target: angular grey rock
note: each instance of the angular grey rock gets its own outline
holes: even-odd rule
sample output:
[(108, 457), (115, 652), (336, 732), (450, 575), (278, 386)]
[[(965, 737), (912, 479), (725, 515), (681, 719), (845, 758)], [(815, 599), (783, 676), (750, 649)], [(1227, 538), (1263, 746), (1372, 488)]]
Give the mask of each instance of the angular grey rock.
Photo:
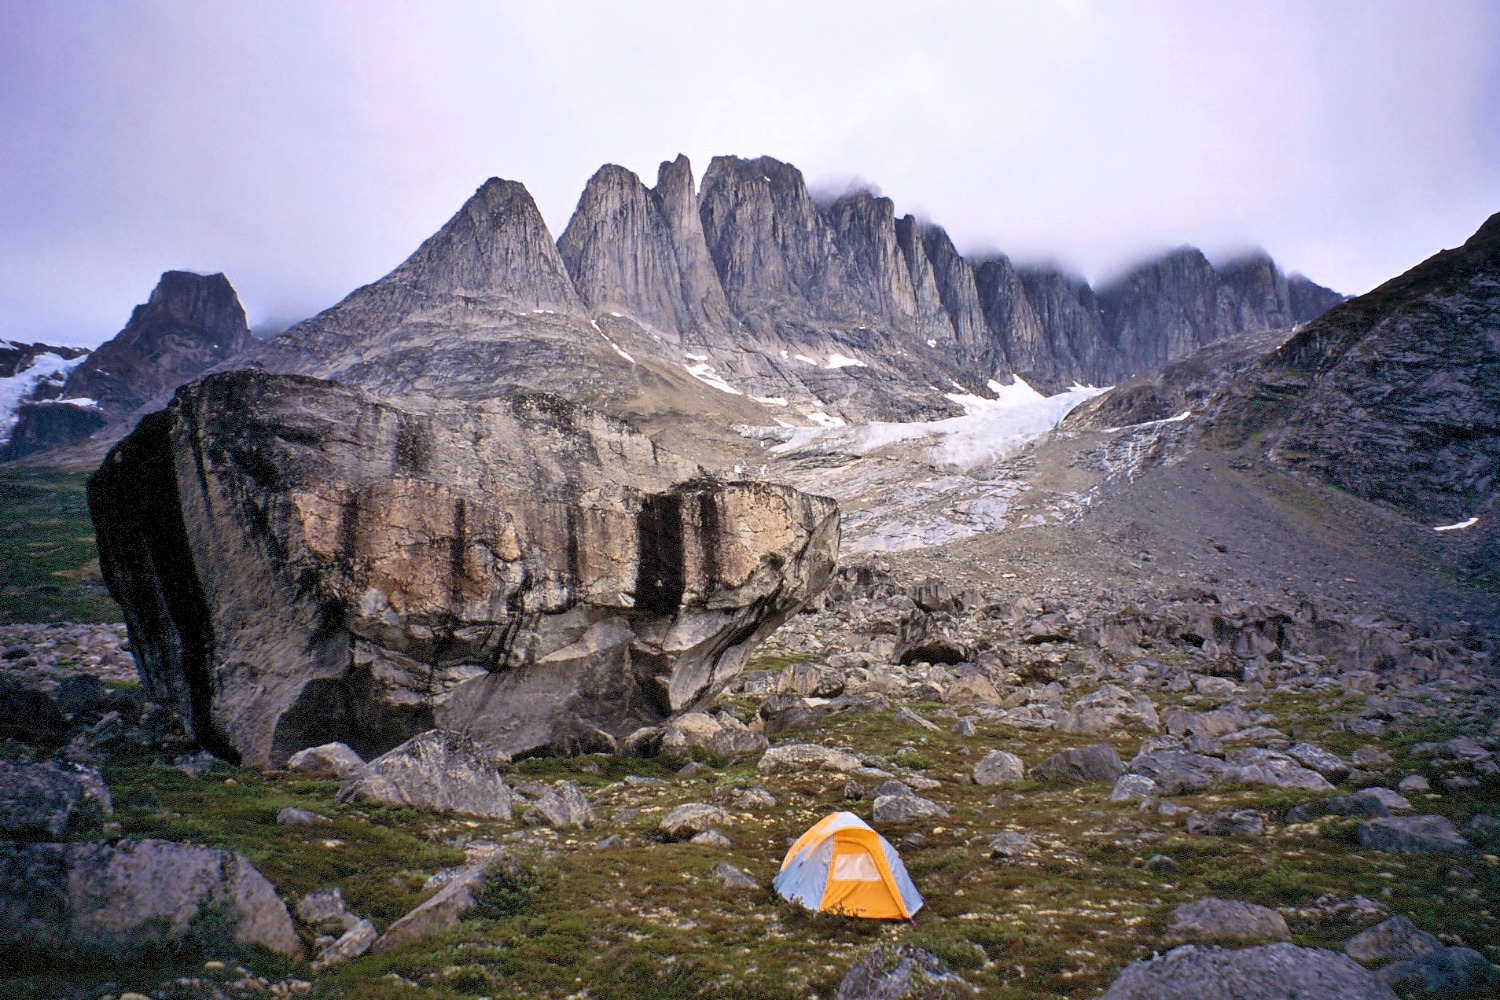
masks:
[(349, 911), (339, 887), (309, 892), (297, 901), (292, 911), (297, 920), (311, 929), (325, 935), (338, 936), (355, 927), (361, 918)]
[(1224, 708), (1206, 712), (1195, 712), (1179, 709), (1167, 712), (1162, 720), (1170, 735), (1179, 736), (1193, 734), (1213, 739), (1253, 725), (1254, 721), (1248, 713), (1236, 708)]
[(50, 952), (82, 958), (103, 954), (117, 961), (148, 948), (193, 940), (206, 921), (228, 929), (237, 943), (264, 947), (289, 956), (302, 956), (302, 946), (286, 909), (269, 882), (243, 857), (232, 852), (160, 840), (124, 840), (113, 843), (0, 843), (0, 895), (7, 903), (0, 911), (0, 944), (9, 949)]
[(1264, 818), (1258, 810), (1221, 808), (1211, 813), (1189, 815), (1184, 826), (1189, 834), (1213, 836), (1260, 836), (1264, 831)]
[(1418, 815), (1399, 817), (1379, 817), (1362, 822), (1356, 831), (1360, 846), (1390, 853), (1413, 854), (1436, 852), (1468, 852), (1474, 849), (1472, 844), (1460, 834), (1452, 822), (1445, 817), (1437, 815)]
[(1010, 859), (1038, 854), (1039, 848), (1031, 834), (1011, 831), (1007, 831), (989, 836), (986, 841), (988, 853), (992, 857), (1002, 857)]
[(1405, 797), (1390, 789), (1377, 786), (1373, 786), (1363, 789), (1359, 793), (1379, 800), (1386, 809), (1392, 813), (1410, 811), (1412, 807), (1410, 802)]
[(1349, 764), (1333, 754), (1314, 744), (1306, 742), (1297, 742), (1287, 749), (1286, 753), (1303, 765), (1327, 777), (1336, 779), (1347, 774), (1350, 768)]
[(896, 824), (948, 817), (948, 810), (936, 802), (908, 793), (909, 794), (885, 795), (875, 798), (872, 808), (872, 818), (876, 824)]
[(452, 926), (477, 903), (476, 896), (485, 873), (487, 862), (476, 862), (465, 867), (433, 895), (393, 923), (373, 944), (372, 951), (379, 953), (426, 937)]
[(298, 751), (288, 757), (286, 768), (295, 773), (329, 775), (347, 779), (367, 763), (347, 745), (339, 742), (332, 742)]
[(574, 828), (585, 829), (593, 822), (593, 810), (581, 790), (570, 781), (558, 781), (523, 812), (523, 820), (529, 824), (544, 825), (556, 829)]
[(1443, 948), (1442, 942), (1435, 936), (1418, 928), (1405, 915), (1395, 915), (1349, 938), (1344, 945), (1344, 951), (1353, 958), (1363, 961), (1408, 958)]
[(738, 757), (759, 754), (767, 749), (769, 742), (765, 735), (747, 728), (724, 728), (712, 738), (708, 746), (712, 752), (726, 756)]
[(1275, 751), (1258, 748), (1247, 748), (1236, 752), (1230, 756), (1227, 768), (1218, 780), (1219, 784), (1233, 783), (1264, 784), (1280, 788), (1294, 788), (1317, 791), (1332, 790), (1334, 786), (1318, 772), (1299, 765), (1289, 756)]
[(305, 826), (327, 825), (333, 822), (328, 817), (299, 807), (287, 806), (279, 810), (276, 817), (276, 822), (280, 825)]
[(771, 747), (763, 754), (756, 768), (762, 773), (795, 772), (810, 770), (849, 772), (859, 769), (862, 765), (858, 758), (849, 753), (815, 744), (786, 744)]
[(1477, 951), (1463, 947), (1445, 947), (1393, 963), (1379, 970), (1379, 977), (1392, 987), (1411, 992), (1440, 994), (1480, 994), (1500, 986), (1500, 971)]
[(1115, 802), (1154, 797), (1162, 792), (1152, 778), (1136, 773), (1125, 773), (1118, 778), (1109, 796), (1109, 801)]
[(734, 846), (729, 838), (716, 828), (710, 828), (688, 838), (688, 842), (694, 844), (728, 849)]
[(1413, 774), (1403, 777), (1397, 784), (1396, 792), (1414, 794), (1427, 792), (1431, 790), (1431, 784), (1425, 776)]
[(1049, 756), (1030, 769), (1030, 776), (1043, 780), (1060, 781), (1076, 784), (1098, 781), (1114, 781), (1125, 771), (1124, 766), (1115, 750), (1104, 743), (1077, 748), (1071, 748)]
[(508, 820), (512, 818), (513, 793), (480, 747), (462, 738), (431, 730), (415, 737), (368, 763), (340, 789), (336, 799), (376, 805), (400, 806)]
[(692, 707), (730, 682), (758, 642), (825, 585), (838, 545), (836, 504), (760, 481), (720, 485), (622, 423), (551, 397), (523, 396), (468, 405), (427, 400), (418, 408), (396, 407), (350, 386), (243, 370), (210, 377), (181, 390), (168, 410), (145, 418), (90, 480), (89, 495), (105, 578), (123, 607), (149, 697), (186, 717), (197, 740), (224, 756), (273, 767), (301, 748), (337, 740), (370, 757), (428, 728), (464, 733), (502, 752), (614, 750), (628, 734)]
[(1289, 823), (1308, 822), (1321, 816), (1332, 815), (1354, 816), (1364, 818), (1389, 816), (1389, 811), (1381, 797), (1361, 791), (1348, 795), (1330, 797), (1301, 804), (1288, 811), (1286, 818)]
[(994, 785), (1022, 781), (1025, 776), (1024, 762), (1015, 754), (1002, 750), (996, 750), (988, 753), (975, 763), (972, 772), (973, 781), (980, 785)]
[(731, 825), (732, 820), (728, 813), (721, 807), (709, 804), (692, 802), (682, 804), (674, 808), (660, 821), (659, 828), (669, 840), (682, 840), (715, 827)]
[(1229, 765), (1220, 759), (1183, 750), (1155, 750), (1139, 754), (1129, 762), (1129, 771), (1154, 780), (1160, 795), (1175, 795), (1205, 791), (1217, 784)]
[(903, 725), (910, 726), (934, 732), (939, 731), (939, 727), (908, 707), (902, 706), (893, 717), (893, 722)]
[(359, 919), (355, 925), (318, 952), (310, 967), (315, 972), (349, 961), (366, 953), (376, 942), (380, 935), (373, 923), (366, 919)]
[(824, 664), (803, 662), (792, 664), (783, 669), (777, 680), (777, 693), (797, 695), (806, 698), (811, 697), (830, 698), (841, 694), (846, 686), (843, 673)]
[(1481, 813), (1473, 816), (1464, 825), (1464, 829), (1470, 837), (1483, 844), (1490, 846), (1500, 845), (1500, 817)]
[(1173, 912), (1173, 921), (1166, 931), (1163, 939), (1168, 942), (1209, 941), (1228, 938), (1286, 940), (1291, 934), (1284, 917), (1273, 909), (1248, 902), (1208, 897), (1177, 906)]
[(85, 830), (96, 826), (112, 812), (111, 796), (101, 774), (94, 768), (75, 764), (25, 763), (0, 759), (0, 836), (15, 838), (58, 837), (69, 831)]
[(761, 889), (761, 885), (739, 868), (726, 862), (721, 862), (712, 868), (712, 873), (725, 887), (730, 888)]
[(835, 1000), (958, 1000), (971, 996), (971, 989), (963, 979), (951, 971), (937, 956), (908, 944), (876, 945), (861, 956), (845, 975), (835, 996)]
[(1334, 951), (1275, 943), (1248, 948), (1230, 949), (1184, 945), (1159, 956), (1137, 961), (1128, 966), (1102, 996), (1102, 1000), (1299, 1000), (1316, 997), (1320, 1000), (1396, 1000), (1396, 994), (1370, 971)]

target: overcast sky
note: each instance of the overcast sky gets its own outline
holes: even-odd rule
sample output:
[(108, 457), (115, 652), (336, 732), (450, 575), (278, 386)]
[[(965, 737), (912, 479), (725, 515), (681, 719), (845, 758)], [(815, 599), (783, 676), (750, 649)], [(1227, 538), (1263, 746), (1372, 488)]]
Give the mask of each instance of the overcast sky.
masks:
[(1466, 237), (1500, 206), (1500, 4), (1492, 2), (1119, 2), (929, 3), (707, 2), (384, 3), (0, 0), (0, 338), (92, 344), (112, 336), (166, 268), (226, 272), (256, 324), (306, 317), (397, 265), (490, 175), (523, 181), (558, 236), (590, 174), (606, 161), (624, 164), (653, 184), (658, 161), (686, 152), (699, 178), (713, 154), (771, 155), (798, 165), (816, 189), (863, 179), (909, 211), (946, 226), (962, 250), (1063, 261), (1097, 282), (1150, 252), (1190, 242), (1218, 256), (1261, 245), (1283, 265), (1345, 292), (1360, 292)]

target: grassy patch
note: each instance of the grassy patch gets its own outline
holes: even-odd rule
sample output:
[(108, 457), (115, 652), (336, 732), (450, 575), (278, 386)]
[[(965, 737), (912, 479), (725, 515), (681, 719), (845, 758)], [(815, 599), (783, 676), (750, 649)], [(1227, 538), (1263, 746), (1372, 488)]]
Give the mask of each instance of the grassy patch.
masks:
[(93, 531), (84, 494), (87, 473), (43, 469), (0, 468), (0, 624), (31, 622), (120, 622), (122, 612), (107, 594), (100, 573)]

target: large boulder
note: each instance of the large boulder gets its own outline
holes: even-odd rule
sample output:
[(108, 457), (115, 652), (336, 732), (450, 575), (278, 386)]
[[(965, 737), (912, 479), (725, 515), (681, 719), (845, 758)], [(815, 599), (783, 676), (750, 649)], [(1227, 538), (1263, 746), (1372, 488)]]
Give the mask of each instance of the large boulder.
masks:
[(224, 934), (240, 945), (256, 945), (291, 956), (301, 956), (302, 947), (288, 912), (269, 882), (242, 856), (232, 852), (160, 840), (124, 840), (114, 843), (0, 843), (0, 948), (75, 956), (106, 955), (117, 961), (150, 948), (188, 943), (210, 948), (225, 945)]
[(1101, 1000), (1298, 1000), (1315, 997), (1321, 1000), (1396, 1000), (1396, 994), (1374, 974), (1337, 952), (1280, 943), (1249, 948), (1229, 949), (1184, 945), (1161, 955), (1131, 963), (1114, 982)]
[(1379, 817), (1362, 822), (1357, 829), (1357, 837), (1361, 846), (1391, 853), (1415, 854), (1433, 852), (1465, 852), (1473, 850), (1473, 845), (1462, 836), (1451, 821), (1440, 815), (1418, 815), (1405, 817)]
[(835, 502), (764, 482), (714, 482), (622, 422), (549, 396), (522, 396), (468, 403), (407, 397), (400, 407), (349, 385), (241, 370), (214, 375), (182, 388), (167, 409), (147, 417), (108, 456), (88, 486), (104, 577), (122, 607), (149, 698), (179, 710), (200, 742), (224, 756), (275, 767), (304, 747), (339, 741), (368, 759), (431, 727), (461, 733), (506, 753), (613, 749), (624, 736), (702, 703), (728, 684), (760, 641), (825, 585), (840, 535)]
[(1173, 921), (1163, 936), (1167, 942), (1202, 941), (1231, 938), (1254, 939), (1286, 939), (1291, 935), (1286, 921), (1278, 912), (1267, 907), (1238, 900), (1229, 900), (1207, 897), (1177, 906), (1173, 912)]
[(1126, 770), (1115, 750), (1106, 744), (1095, 744), (1089, 746), (1067, 749), (1049, 756), (1030, 769), (1030, 776), (1039, 779), (1079, 784), (1096, 781), (1114, 781)]
[(877, 945), (864, 954), (849, 970), (840, 984), (834, 1000), (955, 1000), (972, 995), (972, 990), (964, 980), (949, 969), (937, 956), (908, 944)]

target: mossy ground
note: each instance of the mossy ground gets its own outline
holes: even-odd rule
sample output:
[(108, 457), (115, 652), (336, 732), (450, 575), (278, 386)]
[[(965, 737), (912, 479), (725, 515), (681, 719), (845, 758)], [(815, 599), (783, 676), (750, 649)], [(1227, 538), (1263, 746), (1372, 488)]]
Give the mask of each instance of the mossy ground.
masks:
[(25, 468), (0, 468), (0, 624), (56, 622), (120, 622), (121, 611), (108, 595), (100, 575), (97, 551), (85, 496), (87, 473)]
[[(767, 997), (830, 997), (857, 954), (879, 941), (906, 941), (934, 951), (988, 998), (1096, 996), (1127, 963), (1158, 949), (1173, 906), (1208, 894), (1301, 910), (1323, 897), (1366, 896), (1440, 934), (1455, 935), (1500, 960), (1491, 935), (1500, 901), (1500, 870), (1493, 856), (1393, 856), (1359, 849), (1348, 819), (1290, 829), (1276, 820), (1263, 838), (1189, 837), (1180, 823), (1129, 803), (1109, 803), (1107, 784), (1073, 788), (1034, 781), (1006, 787), (978, 787), (965, 780), (979, 754), (1009, 748), (1030, 764), (1056, 749), (1099, 739), (1022, 731), (985, 722), (971, 738), (902, 725), (885, 711), (841, 717), (796, 738), (849, 747), (899, 773), (922, 773), (943, 783), (929, 794), (950, 808), (947, 821), (881, 828), (893, 843), (920, 832), (925, 840), (899, 849), (927, 904), (910, 925), (814, 915), (785, 903), (768, 888), (789, 840), (827, 812), (848, 808), (867, 817), (869, 802), (846, 800), (844, 775), (759, 775), (753, 761), (717, 762), (691, 778), (677, 778), (668, 760), (530, 758), (516, 764), (514, 779), (574, 781), (591, 797), (599, 820), (589, 831), (530, 831), (513, 824), (337, 804), (337, 782), (227, 768), (200, 779), (142, 760), (108, 770), (123, 833), (206, 843), (243, 852), (288, 897), (337, 884), (353, 909), (383, 928), (420, 901), (426, 876), (464, 860), (463, 841), (490, 840), (546, 869), (537, 893), (505, 914), (468, 918), (447, 933), (309, 977), (315, 997)], [(732, 812), (731, 849), (663, 842), (656, 831), (662, 814), (682, 801), (718, 801)], [(1200, 809), (1254, 806), (1275, 817), (1314, 794), (1247, 787), (1176, 799)], [(1500, 784), (1489, 779), (1475, 788), (1418, 799), (1417, 808), (1464, 820), (1477, 811), (1500, 812)], [(1422, 732), (1361, 739), (1392, 752), (1391, 774), (1421, 773), (1429, 760), (1409, 752), (1419, 737), (1454, 736), (1457, 728), (1436, 723)], [(1318, 696), (1272, 698), (1281, 726), (1310, 734), (1324, 730), (1330, 707)], [(1335, 947), (1358, 927), (1288, 911), (1295, 943)], [(1032, 834), (1041, 852), (1018, 860), (989, 859), (980, 836), (1008, 830)], [(733, 806), (732, 790), (755, 785), (772, 790), (778, 806), (754, 814)], [(710, 872), (722, 860), (735, 864), (766, 887), (758, 891), (725, 888)], [(298, 805), (331, 818), (327, 827), (278, 826), (274, 816), (284, 805)], [(1180, 870), (1161, 874), (1142, 866), (1154, 854), (1170, 855)], [(1125, 757), (1133, 753), (1144, 733), (1107, 738)], [(610, 833), (622, 834), (626, 846), (600, 851), (592, 845)], [(667, 779), (663, 784), (625, 785), (626, 774)], [(936, 719), (940, 705), (916, 705), (917, 711)]]

